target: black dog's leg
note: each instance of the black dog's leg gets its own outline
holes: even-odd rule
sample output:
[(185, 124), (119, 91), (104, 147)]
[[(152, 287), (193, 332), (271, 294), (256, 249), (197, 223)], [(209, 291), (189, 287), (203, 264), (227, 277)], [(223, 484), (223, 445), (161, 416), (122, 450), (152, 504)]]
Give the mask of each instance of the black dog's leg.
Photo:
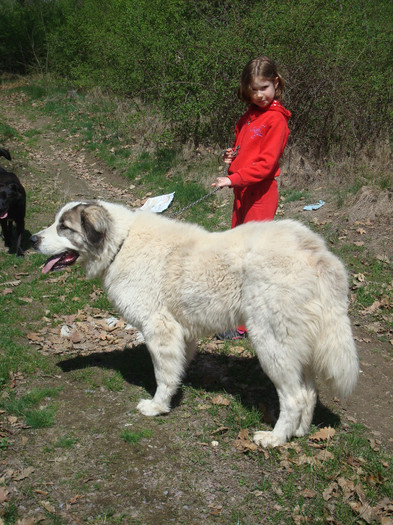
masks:
[(9, 248), (11, 246), (12, 242), (12, 223), (9, 219), (4, 219), (1, 221), (2, 235), (4, 239), (5, 246)]
[(24, 220), (20, 221), (19, 220), (16, 224), (17, 239), (16, 246), (16, 253), (18, 257), (24, 257), (24, 253), (22, 247), (21, 248), (23, 233), (24, 233), (25, 225)]

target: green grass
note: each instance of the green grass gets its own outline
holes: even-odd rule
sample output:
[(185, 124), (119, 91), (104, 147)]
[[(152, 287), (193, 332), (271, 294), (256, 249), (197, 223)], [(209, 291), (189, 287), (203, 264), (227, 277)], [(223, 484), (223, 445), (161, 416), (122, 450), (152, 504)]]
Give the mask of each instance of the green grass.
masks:
[(46, 388), (44, 389), (35, 389), (19, 398), (12, 392), (10, 392), (9, 396), (0, 400), (0, 406), (9, 413), (18, 416), (24, 417), (27, 424), (33, 428), (43, 428), (51, 426), (54, 424), (55, 408), (51, 405), (44, 407), (36, 407), (43, 402), (58, 396), (59, 390), (60, 389)]
[(21, 139), (21, 136), (16, 129), (12, 127), (3, 121), (3, 120), (0, 115), (0, 136), (2, 140), (2, 142), (4, 142), (8, 139)]
[[(74, 315), (86, 305), (110, 311), (111, 307), (105, 294), (91, 294), (102, 286), (97, 280), (87, 281), (78, 265), (69, 272), (41, 275), (41, 266), (46, 258), (30, 253), (22, 260), (2, 252), (0, 256), (0, 283), (19, 281), (17, 285), (0, 286), (0, 408), (25, 420), (28, 425), (38, 429), (59, 424), (56, 417), (57, 389), (32, 388), (43, 375), (55, 376), (57, 356), (44, 356), (28, 343), (26, 334), (48, 325), (48, 316), (55, 326), (64, 315)], [(337, 523), (350, 524), (359, 519), (350, 508), (341, 488), (329, 504), (335, 510), (329, 510), (322, 495), (325, 489), (342, 477), (361, 487), (369, 504), (376, 505), (383, 497), (393, 498), (393, 460), (382, 450), (373, 450), (363, 426), (355, 424), (345, 427), (337, 424), (338, 431), (328, 448), (334, 457), (326, 462), (297, 464), (299, 457), (314, 457), (320, 449), (311, 447), (307, 437), (294, 440), (297, 448), (270, 449), (266, 457), (262, 452), (248, 453), (236, 467), (230, 481), (238, 487), (265, 493), (282, 509), (270, 510), (267, 517), (261, 510), (254, 523), (291, 523), (302, 522), (325, 523), (332, 512)], [(213, 162), (194, 160), (184, 161), (180, 148), (161, 129), (157, 147), (135, 148), (132, 127), (138, 125), (138, 110), (120, 120), (115, 101), (98, 99), (84, 94), (68, 99), (65, 90), (30, 86), (22, 89), (30, 97), (23, 111), (52, 116), (57, 130), (70, 129), (77, 147), (88, 149), (103, 161), (123, 174), (135, 187), (135, 195), (140, 198), (150, 192), (154, 195), (176, 191), (175, 201), (168, 214), (198, 199), (209, 191), (202, 182), (201, 172), (214, 173)], [(145, 449), (143, 439), (154, 439), (169, 428), (182, 443), (182, 452), (191, 464), (210, 466), (212, 450), (209, 443), (216, 439), (220, 444), (214, 451), (222, 462), (238, 460), (232, 444), (240, 430), (247, 428), (250, 436), (255, 429), (270, 428), (262, 422), (256, 399), (248, 399), (244, 384), (259, 384), (261, 374), (249, 342), (238, 342), (251, 355), (246, 359), (234, 355), (232, 343), (223, 344), (217, 352), (216, 366), (226, 368), (228, 384), (234, 386), (233, 392), (225, 392), (222, 385), (193, 386), (193, 379), (201, 380), (201, 372), (190, 372), (190, 383), (182, 387), (184, 401), (168, 416), (152, 419), (148, 429), (123, 431), (119, 438), (133, 447), (126, 450), (133, 454)], [(340, 233), (325, 225), (320, 231), (348, 266), (351, 276), (361, 272), (365, 277), (365, 284), (351, 291), (356, 295), (355, 311), (369, 307), (376, 299), (392, 301), (391, 266), (370, 256), (366, 248), (339, 241)], [(68, 380), (85, 383), (92, 406), (98, 389), (102, 387), (121, 396), (126, 383), (121, 371), (126, 369), (133, 350), (126, 350), (113, 358), (114, 369), (106, 370), (90, 365), (69, 372)], [(40, 228), (42, 209), (53, 215), (58, 206), (56, 189), (45, 190), (39, 185), (28, 193), (28, 222)], [(212, 197), (185, 212), (181, 218), (216, 229), (228, 223), (224, 210), (216, 206), (216, 198)], [(80, 436), (59, 431), (47, 451), (55, 454), (61, 449), (72, 455)], [(41, 137), (36, 129), (21, 136), (3, 121), (0, 125), (0, 133), (23, 144), (33, 144)], [(5, 523), (17, 523), (19, 509), (12, 501), (4, 503), (1, 516)], [(309, 192), (292, 189), (282, 193), (286, 202), (309, 199)], [(122, 523), (110, 510), (97, 512), (96, 523)], [(140, 375), (152, 376), (149, 358), (140, 358), (136, 363)], [(249, 523), (243, 508), (231, 509), (233, 524)], [(14, 438), (3, 437), (0, 443), (1, 454), (6, 455), (12, 450)], [(210, 400), (217, 394), (230, 398), (230, 406), (215, 406)], [(355, 182), (351, 187), (336, 194), (342, 206), (347, 196), (358, 190)], [(141, 389), (127, 388), (127, 402), (135, 403), (141, 394)], [(107, 466), (124, 461), (122, 455), (109, 455), (101, 461)], [(11, 383), (16, 374), (21, 374), (25, 381), (14, 390)], [(250, 482), (249, 474), (257, 468), (260, 474), (259, 483)], [(312, 499), (301, 494), (305, 489), (317, 492)], [(252, 509), (254, 496), (250, 495), (243, 505)], [(221, 435), (213, 433), (221, 426), (229, 429)], [(198, 409), (201, 404), (211, 405), (206, 411)], [(355, 492), (349, 501), (359, 501)], [(35, 171), (31, 172), (39, 180), (39, 170)], [(37, 105), (32, 109), (31, 100), (37, 100)], [(12, 293), (2, 294), (7, 287)]]
[(301, 200), (306, 200), (310, 199), (311, 194), (310, 192), (306, 190), (289, 189), (285, 189), (280, 192), (282, 197), (284, 201), (288, 203), (291, 202), (295, 202)]
[(131, 444), (135, 444), (139, 443), (142, 439), (149, 439), (153, 437), (153, 433), (152, 430), (148, 430), (132, 431), (126, 429), (122, 432), (121, 437), (126, 443)]
[(63, 436), (56, 441), (53, 446), (57, 448), (61, 448), (66, 449), (73, 448), (77, 442), (77, 440), (69, 437), (67, 436)]

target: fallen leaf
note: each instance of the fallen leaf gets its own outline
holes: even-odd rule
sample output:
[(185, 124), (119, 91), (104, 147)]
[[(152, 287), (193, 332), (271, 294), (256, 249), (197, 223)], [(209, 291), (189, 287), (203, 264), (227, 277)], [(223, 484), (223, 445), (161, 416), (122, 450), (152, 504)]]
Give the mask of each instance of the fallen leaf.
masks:
[(54, 506), (47, 501), (39, 501), (40, 505), (51, 514), (55, 514), (56, 511)]
[(388, 263), (390, 262), (389, 258), (385, 255), (376, 255), (376, 259), (382, 262)]
[(70, 339), (73, 342), (71, 343), (77, 344), (83, 341), (84, 338), (80, 331), (75, 331), (71, 334)]
[(212, 432), (212, 435), (218, 434), (222, 434), (228, 431), (229, 429), (229, 427), (222, 426), (216, 429), (216, 430)]
[(49, 494), (47, 493), (49, 492), (38, 489), (36, 489), (34, 492), (37, 494), (44, 496), (46, 496)]
[(337, 480), (338, 485), (339, 485), (343, 492), (344, 500), (345, 501), (346, 501), (355, 494), (355, 486), (352, 480), (349, 480), (343, 477), (339, 477)]
[(230, 401), (226, 398), (221, 395), (218, 395), (211, 399), (212, 404), (216, 405), (225, 406), (226, 406), (230, 405)]
[(372, 508), (367, 504), (365, 504), (365, 505), (360, 502), (349, 502), (349, 505), (354, 512), (360, 516), (362, 520), (363, 520), (367, 523), (372, 523), (370, 522), (374, 521), (375, 515)]
[(309, 440), (318, 442), (321, 441), (325, 441), (333, 438), (336, 432), (332, 427), (325, 427), (320, 430), (309, 436)]
[(37, 333), (31, 332), (27, 334), (27, 338), (32, 341), (41, 341), (42, 337)]
[(13, 478), (16, 481), (20, 481), (25, 479), (31, 475), (35, 470), (34, 467), (28, 467), (25, 469), (23, 469), (21, 473)]
[(299, 493), (302, 496), (306, 498), (312, 499), (312, 498), (316, 497), (317, 493), (315, 490), (309, 489), (305, 489)]
[(222, 506), (222, 505), (215, 504), (211, 504), (209, 505), (210, 513), (213, 516), (219, 516), (221, 513), (223, 507)]
[(240, 451), (244, 453), (255, 451), (258, 449), (258, 446), (250, 440), (247, 429), (242, 429), (239, 433), (234, 443), (234, 447)]
[(4, 502), (8, 501), (9, 497), (8, 499), (9, 490), (4, 487), (0, 487), (0, 504), (4, 503)]
[(329, 501), (332, 497), (336, 497), (338, 492), (338, 483), (334, 482), (333, 482), (323, 491), (322, 496), (325, 501)]
[(364, 315), (371, 314), (375, 312), (376, 310), (385, 308), (389, 308), (389, 301), (386, 299), (382, 299), (381, 301), (377, 300), (374, 301), (373, 304), (361, 311), (361, 314)]

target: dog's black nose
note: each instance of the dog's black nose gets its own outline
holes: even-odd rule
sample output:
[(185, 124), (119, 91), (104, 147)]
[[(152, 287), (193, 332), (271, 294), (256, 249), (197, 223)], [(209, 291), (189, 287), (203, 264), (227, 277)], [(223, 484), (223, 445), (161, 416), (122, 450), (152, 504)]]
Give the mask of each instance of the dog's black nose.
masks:
[(33, 235), (30, 237), (30, 241), (33, 247), (36, 247), (38, 243), (39, 239), (37, 235)]

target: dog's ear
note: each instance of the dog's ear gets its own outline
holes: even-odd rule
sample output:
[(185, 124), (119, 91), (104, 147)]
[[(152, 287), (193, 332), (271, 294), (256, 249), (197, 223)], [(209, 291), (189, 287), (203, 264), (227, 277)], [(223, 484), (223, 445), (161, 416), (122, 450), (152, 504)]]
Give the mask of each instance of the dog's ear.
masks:
[(87, 205), (81, 212), (81, 224), (89, 244), (95, 248), (100, 248), (104, 241), (108, 231), (110, 223), (110, 218), (108, 212), (102, 206), (96, 205)]

